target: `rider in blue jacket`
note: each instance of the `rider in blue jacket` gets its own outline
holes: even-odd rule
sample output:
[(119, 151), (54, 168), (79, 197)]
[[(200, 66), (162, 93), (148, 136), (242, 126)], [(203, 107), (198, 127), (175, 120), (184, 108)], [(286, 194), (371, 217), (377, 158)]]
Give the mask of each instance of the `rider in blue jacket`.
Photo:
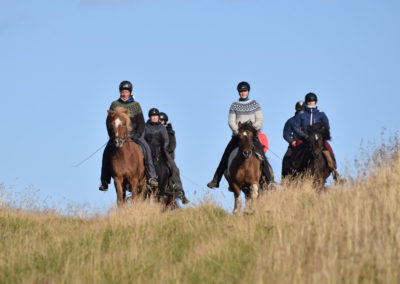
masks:
[[(329, 122), (328, 118), (324, 112), (318, 109), (316, 105), (318, 100), (316, 94), (309, 92), (305, 97), (305, 109), (295, 116), (294, 125), (295, 123), (295, 134), (306, 139), (308, 137), (306, 131), (306, 126), (316, 124), (314, 123), (322, 122), (326, 124), (329, 129)], [(336, 165), (336, 161), (331, 147), (327, 141), (325, 141), (325, 146), (323, 151), (322, 151), (327, 161), (329, 169), (332, 173), (335, 182), (340, 182), (341, 180), (337, 171)]]
[(305, 105), (303, 101), (298, 101), (295, 106), (295, 115), (289, 119), (287, 121), (284, 126), (283, 133), (283, 137), (289, 144), (287, 151), (283, 159), (282, 170), (282, 177), (285, 177), (290, 171), (290, 164), (288, 163), (292, 155), (293, 151), (293, 150), (296, 146), (297, 142), (299, 139), (296, 134), (295, 131), (295, 121), (296, 115), (297, 115), (302, 111), (304, 110)]

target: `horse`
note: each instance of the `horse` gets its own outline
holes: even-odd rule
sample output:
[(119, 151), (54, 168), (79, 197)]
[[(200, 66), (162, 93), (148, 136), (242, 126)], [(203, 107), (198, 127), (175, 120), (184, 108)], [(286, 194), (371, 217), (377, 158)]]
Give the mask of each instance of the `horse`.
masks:
[(251, 122), (242, 123), (238, 122), (238, 135), (240, 139), (239, 146), (236, 150), (233, 151), (229, 159), (231, 160), (226, 171), (225, 171), (224, 175), (229, 185), (229, 191), (233, 192), (235, 200), (233, 214), (240, 214), (242, 205), (240, 195), (241, 191), (244, 192), (246, 201), (245, 204), (245, 213), (249, 214), (253, 213), (253, 200), (258, 197), (259, 189), (260, 188), (259, 183), (261, 175), (261, 159), (258, 157), (253, 144), (253, 137), (258, 134)]
[(319, 189), (323, 188), (326, 181), (330, 174), (330, 170), (323, 153), (325, 140), (326, 141), (331, 139), (329, 128), (325, 123), (320, 122), (306, 127), (307, 133), (307, 138), (294, 151), (291, 158), (282, 163), (289, 163), (281, 166), (288, 166), (290, 170), (287, 176), (293, 178), (301, 175), (308, 174), (312, 177), (314, 186)]
[(126, 194), (127, 188), (123, 184), (129, 184), (132, 191), (132, 199), (137, 198), (138, 194), (146, 187), (146, 181), (144, 159), (143, 155), (138, 145), (131, 139), (130, 134), (132, 127), (128, 109), (119, 107), (114, 111), (108, 110), (108, 118), (111, 122), (114, 140), (114, 144), (115, 148), (112, 155), (111, 160), (112, 177), (113, 177), (117, 195), (117, 203), (120, 208), (126, 201)]
[(171, 158), (168, 155), (168, 154), (164, 148), (164, 140), (161, 133), (159, 132), (153, 134), (146, 134), (145, 137), (146, 140), (149, 144), (152, 154), (153, 162), (157, 176), (158, 182), (158, 187), (157, 192), (153, 192), (157, 197), (158, 201), (162, 203), (165, 209), (167, 208), (174, 209), (177, 205), (175, 201), (175, 196), (173, 193), (171, 184), (172, 168), (169, 164)]

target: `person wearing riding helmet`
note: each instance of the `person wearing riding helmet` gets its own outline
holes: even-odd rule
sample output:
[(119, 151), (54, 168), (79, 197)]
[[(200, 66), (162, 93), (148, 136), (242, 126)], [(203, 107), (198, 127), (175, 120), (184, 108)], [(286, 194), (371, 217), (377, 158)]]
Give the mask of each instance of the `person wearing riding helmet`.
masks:
[[(114, 110), (118, 107), (122, 107), (128, 109), (130, 118), (132, 125), (132, 130), (130, 134), (131, 138), (137, 143), (141, 145), (145, 148), (146, 156), (145, 163), (148, 180), (149, 185), (154, 188), (158, 186), (155, 169), (152, 161), (150, 148), (143, 137), (145, 125), (142, 110), (140, 105), (134, 98), (132, 94), (132, 84), (128, 81), (122, 81), (119, 86), (120, 98), (111, 103), (110, 110)], [(114, 147), (112, 140), (114, 136), (111, 123), (111, 118), (107, 116), (106, 124), (109, 137), (109, 140), (104, 150), (103, 155), (101, 175), (101, 185), (98, 190), (107, 191), (108, 185), (111, 181), (111, 161), (110, 161)]]
[(286, 176), (290, 171), (290, 166), (288, 163), (293, 153), (293, 151), (297, 144), (299, 140), (299, 136), (298, 138), (295, 131), (295, 117), (305, 108), (305, 104), (304, 101), (298, 101), (295, 106), (295, 115), (286, 121), (283, 131), (283, 137), (289, 144), (287, 151), (283, 159), (282, 168), (282, 177)]
[[(325, 123), (329, 129), (330, 127), (328, 118), (324, 112), (318, 109), (317, 104), (318, 100), (317, 95), (311, 92), (305, 95), (305, 109), (295, 116), (294, 125), (295, 125), (294, 129), (296, 134), (300, 137), (307, 139), (308, 137), (306, 130), (306, 126), (314, 124), (320, 122)], [(325, 146), (323, 151), (322, 151), (327, 161), (329, 169), (332, 173), (333, 179), (337, 182), (341, 182), (341, 179), (337, 171), (336, 162), (332, 149), (329, 143), (326, 140), (324, 144)]]
[(180, 176), (180, 171), (175, 162), (175, 157), (176, 141), (175, 132), (172, 127), (172, 123), (167, 123), (168, 121), (168, 116), (165, 112), (160, 112), (159, 117), (159, 119), (162, 125), (166, 128), (168, 135), (169, 139), (168, 152), (170, 156), (174, 161), (173, 165), (174, 169), (173, 183), (175, 184), (175, 188), (174, 188), (178, 193), (178, 195), (181, 199), (183, 204), (186, 204), (190, 202), (186, 197), (185, 194), (185, 190), (184, 192), (183, 187)]
[(171, 168), (171, 186), (173, 190), (177, 193), (177, 198), (181, 199), (183, 204), (189, 203), (189, 200), (185, 196), (179, 177), (179, 172), (176, 172), (177, 168), (173, 158), (169, 156), (169, 136), (167, 130), (160, 121), (159, 117), (160, 113), (157, 108), (151, 108), (148, 113), (149, 119), (145, 125), (145, 138), (148, 143), (151, 144), (151, 140), (155, 137), (162, 137), (163, 143), (163, 149), (166, 154), (168, 163)]
[[(263, 115), (260, 106), (256, 100), (249, 99), (250, 86), (249, 83), (243, 81), (238, 84), (237, 89), (240, 99), (232, 103), (229, 112), (228, 123), (232, 131), (232, 137), (225, 150), (217, 169), (211, 182), (206, 185), (210, 188), (219, 188), (219, 183), (228, 165), (228, 160), (232, 151), (239, 146), (238, 125), (239, 122), (244, 123), (250, 121), (252, 122), (253, 126), (258, 132), (261, 128), (263, 123)], [(267, 182), (273, 182), (273, 176), (269, 169), (269, 165), (264, 153), (263, 147), (256, 134), (253, 141), (256, 151), (260, 154), (263, 159), (261, 168), (262, 170), (262, 176), (266, 177)]]
[(166, 129), (168, 133), (169, 140), (168, 151), (170, 155), (173, 159), (175, 159), (176, 139), (175, 135), (175, 131), (173, 130), (172, 125), (171, 123), (168, 123), (168, 117), (166, 113), (162, 112), (160, 112), (159, 117), (159, 119), (162, 125), (165, 126)]

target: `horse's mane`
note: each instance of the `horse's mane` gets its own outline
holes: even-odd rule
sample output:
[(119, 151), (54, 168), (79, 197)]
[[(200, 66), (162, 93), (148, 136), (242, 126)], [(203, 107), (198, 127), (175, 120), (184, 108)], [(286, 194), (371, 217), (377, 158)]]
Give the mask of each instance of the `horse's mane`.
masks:
[(255, 129), (250, 121), (248, 121), (246, 122), (241, 124), (240, 129), (241, 129), (253, 132), (255, 135), (257, 132), (257, 130)]
[(115, 115), (120, 117), (124, 119), (126, 121), (127, 129), (128, 127), (128, 132), (131, 132), (132, 130), (132, 125), (131, 120), (129, 116), (129, 110), (125, 108), (121, 107), (117, 107), (115, 110)]
[(325, 140), (329, 140), (331, 139), (330, 130), (326, 123), (320, 122), (319, 122), (309, 126), (308, 132), (315, 132), (320, 133), (323, 139)]

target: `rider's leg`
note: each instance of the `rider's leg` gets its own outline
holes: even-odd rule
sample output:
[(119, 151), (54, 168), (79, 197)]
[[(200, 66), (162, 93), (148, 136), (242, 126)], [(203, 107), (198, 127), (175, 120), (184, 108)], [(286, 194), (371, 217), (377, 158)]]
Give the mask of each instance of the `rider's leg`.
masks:
[(222, 157), (217, 169), (211, 182), (210, 182), (206, 185), (210, 188), (217, 188), (219, 187), (219, 183), (227, 166), (229, 157), (231, 153), (239, 144), (239, 137), (237, 136), (232, 136), (232, 137), (225, 150)]
[(267, 182), (269, 183), (274, 182), (274, 179), (273, 174), (270, 169), (272, 169), (270, 166), (268, 161), (266, 157), (265, 156), (264, 149), (257, 136), (253, 141), (254, 146), (257, 153), (258, 152), (262, 157), (262, 162), (261, 164), (262, 176), (265, 176)]
[(149, 177), (149, 181), (148, 179), (149, 184), (153, 187), (157, 187), (158, 186), (157, 177), (154, 165), (152, 159), (151, 149), (146, 141), (143, 136), (134, 140), (138, 143), (144, 147), (146, 156), (145, 161), (146, 172)]
[(178, 166), (177, 168), (175, 161), (171, 162), (173, 169), (173, 173), (171, 177), (172, 186), (173, 190), (177, 193), (177, 197), (181, 199), (183, 204), (188, 204), (190, 201), (186, 198), (182, 183), (180, 177), (180, 172)]
[(322, 152), (325, 157), (329, 168), (332, 173), (333, 178), (335, 181), (336, 182), (341, 182), (343, 181), (341, 177), (340, 179), (339, 173), (337, 171), (337, 167), (336, 160), (331, 147), (328, 142), (325, 142), (324, 149)]
[(290, 164), (289, 162), (293, 152), (293, 150), (292, 146), (289, 146), (286, 153), (285, 154), (283, 158), (282, 167), (282, 172), (281, 174), (282, 178), (288, 175), (289, 174), (291, 169)]
[(110, 139), (106, 146), (103, 153), (102, 163), (101, 174), (101, 184), (99, 188), (99, 190), (103, 191), (107, 191), (108, 189), (108, 185), (111, 181), (111, 158), (112, 152), (114, 148), (113, 144), (111, 140)]

